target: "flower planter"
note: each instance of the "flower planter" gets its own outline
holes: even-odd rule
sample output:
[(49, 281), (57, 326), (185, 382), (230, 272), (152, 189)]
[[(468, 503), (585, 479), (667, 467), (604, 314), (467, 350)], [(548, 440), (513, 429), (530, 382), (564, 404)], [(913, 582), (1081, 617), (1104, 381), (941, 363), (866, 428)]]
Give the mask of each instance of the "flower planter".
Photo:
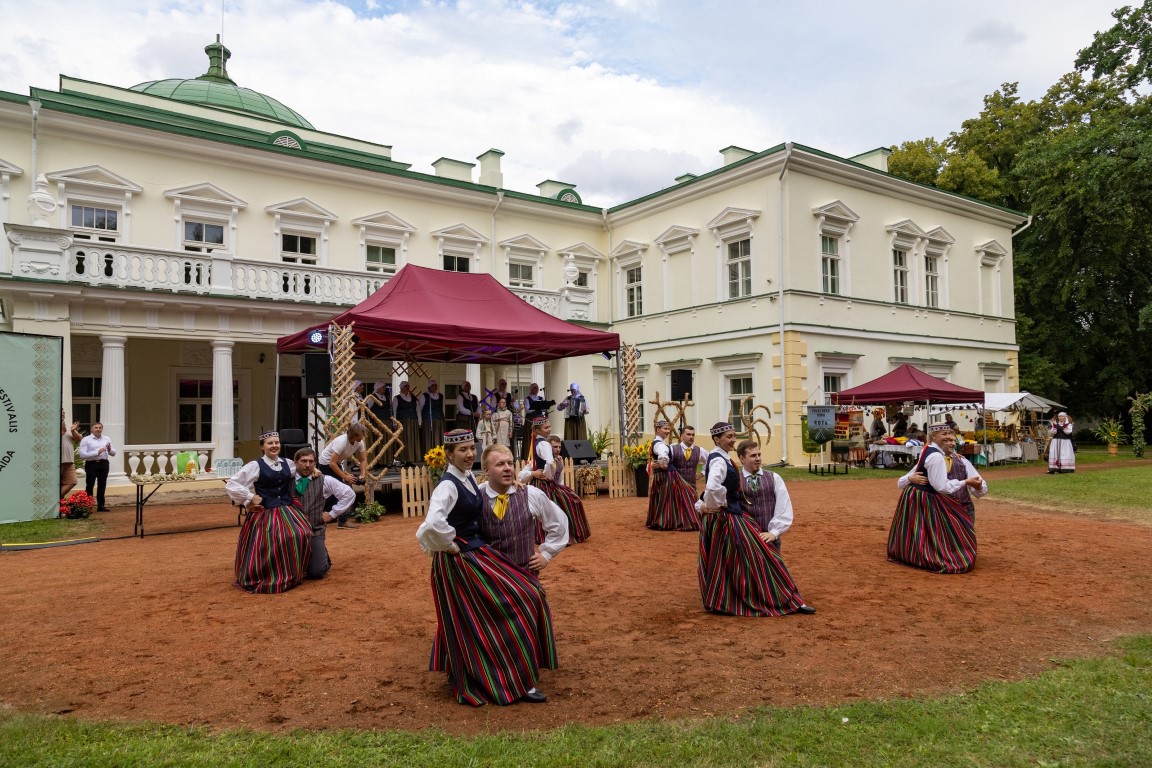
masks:
[(1108, 449), (1108, 454), (1112, 456), (1118, 456), (1118, 447), (1119, 447), (1117, 443), (1109, 443), (1107, 447)]
[(649, 488), (649, 477), (647, 471), (647, 467), (634, 467), (636, 487), (636, 493), (637, 497), (647, 497)]

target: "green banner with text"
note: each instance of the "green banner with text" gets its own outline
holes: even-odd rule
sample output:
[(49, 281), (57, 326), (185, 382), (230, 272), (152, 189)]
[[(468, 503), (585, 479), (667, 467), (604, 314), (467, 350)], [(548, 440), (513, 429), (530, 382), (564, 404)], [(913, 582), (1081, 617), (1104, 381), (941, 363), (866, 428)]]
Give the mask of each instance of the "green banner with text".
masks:
[(58, 513), (61, 458), (61, 397), (63, 340), (59, 337), (0, 332), (0, 437), (0, 523), (56, 517)]

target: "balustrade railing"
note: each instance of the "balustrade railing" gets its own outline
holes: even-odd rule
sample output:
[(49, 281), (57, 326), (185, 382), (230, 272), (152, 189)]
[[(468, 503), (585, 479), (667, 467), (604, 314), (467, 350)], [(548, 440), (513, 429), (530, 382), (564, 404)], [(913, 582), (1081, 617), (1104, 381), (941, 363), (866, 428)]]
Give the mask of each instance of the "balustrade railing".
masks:
[[(125, 460), (126, 466), (125, 470), (129, 477), (174, 474), (204, 474), (211, 465), (213, 447), (212, 443), (194, 443), (192, 444), (156, 444), (126, 445), (121, 453)], [(177, 457), (182, 453), (194, 453), (196, 473), (188, 472), (188, 466), (177, 467)]]
[(68, 281), (95, 285), (104, 285), (176, 292), (209, 293), (212, 262), (210, 255), (197, 253), (186, 253), (124, 248), (95, 243), (75, 243), (68, 253)]

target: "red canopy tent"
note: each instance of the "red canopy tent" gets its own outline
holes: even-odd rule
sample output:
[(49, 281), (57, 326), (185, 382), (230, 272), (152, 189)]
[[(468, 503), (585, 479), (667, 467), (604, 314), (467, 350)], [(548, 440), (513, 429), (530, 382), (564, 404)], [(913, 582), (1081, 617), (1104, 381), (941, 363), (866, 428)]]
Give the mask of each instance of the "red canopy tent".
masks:
[(829, 395), (833, 404), (875, 404), (910, 401), (924, 401), (930, 403), (983, 403), (984, 395), (982, 391), (965, 388), (930, 375), (907, 364), (903, 364), (892, 371), (870, 382)]
[[(357, 305), (329, 321), (344, 326), (354, 323), (355, 355), (360, 358), (459, 363), (526, 364), (579, 355), (619, 351), (619, 334), (584, 328), (559, 319), (528, 304), (488, 274), (460, 273), (406, 265), (380, 289)], [(327, 351), (328, 322), (278, 339), (277, 352), (291, 354)]]

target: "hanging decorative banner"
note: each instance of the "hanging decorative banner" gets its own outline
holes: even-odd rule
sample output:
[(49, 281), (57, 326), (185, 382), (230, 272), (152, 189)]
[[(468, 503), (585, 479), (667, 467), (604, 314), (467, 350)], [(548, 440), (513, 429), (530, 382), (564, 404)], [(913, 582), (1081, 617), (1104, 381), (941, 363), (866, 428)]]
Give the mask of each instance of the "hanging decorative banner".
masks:
[(0, 507), (0, 523), (55, 517), (59, 514), (59, 484), (61, 460), (61, 386), (63, 341), (61, 337), (0, 332), (0, 357), (5, 363), (0, 369)]
[(837, 407), (833, 405), (808, 405), (808, 429), (811, 440), (819, 445), (825, 443), (833, 439), (835, 428), (835, 418)]

